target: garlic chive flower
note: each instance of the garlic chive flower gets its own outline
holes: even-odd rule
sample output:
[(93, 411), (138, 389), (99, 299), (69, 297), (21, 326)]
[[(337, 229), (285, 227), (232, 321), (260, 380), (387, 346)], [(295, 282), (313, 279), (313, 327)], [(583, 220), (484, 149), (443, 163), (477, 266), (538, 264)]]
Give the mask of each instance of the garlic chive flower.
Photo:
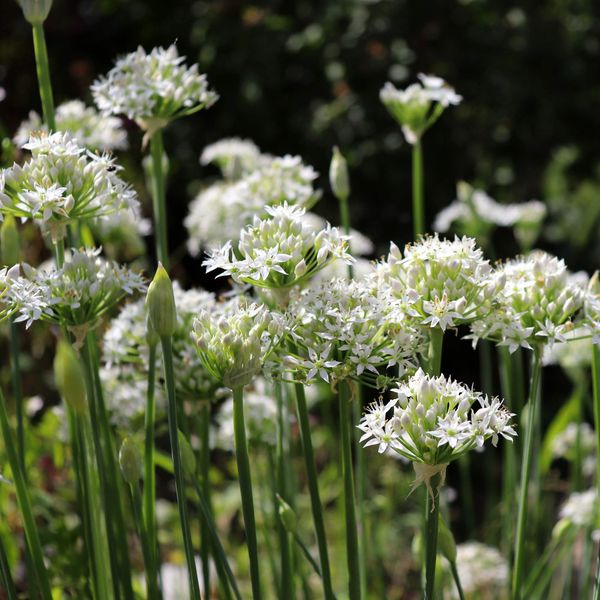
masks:
[(340, 233), (338, 229), (328, 225), (322, 230), (316, 233), (305, 220), (305, 209), (284, 204), (264, 208), (270, 218), (263, 219), (255, 217), (253, 223), (245, 228), (241, 233), (239, 242), (234, 246), (230, 241), (220, 248), (214, 249), (203, 263), (208, 272), (219, 269), (223, 270), (218, 276), (231, 276), (235, 282), (251, 284), (258, 287), (275, 289), (288, 288), (303, 282), (336, 259), (342, 259), (350, 265), (354, 260), (348, 251), (348, 238)]
[(579, 279), (570, 274), (563, 260), (541, 251), (535, 251), (528, 255), (508, 261), (497, 270), (505, 282), (505, 286), (497, 296), (497, 303), (493, 310), (484, 318), (472, 324), (470, 337), (476, 342), (480, 338), (489, 339), (508, 348), (512, 354), (519, 346), (529, 349), (566, 341), (568, 332), (574, 327), (573, 320), (583, 305), (585, 293), (584, 287)]
[(179, 56), (176, 46), (172, 45), (165, 49), (161, 47), (155, 48), (149, 53), (139, 46), (136, 51), (118, 59), (114, 67), (104, 76), (95, 81), (91, 87), (93, 98), (99, 110), (106, 115), (118, 115), (123, 114), (135, 121), (150, 134), (166, 125), (173, 119), (192, 114), (204, 108), (210, 107), (218, 98), (217, 94), (210, 89), (205, 75), (199, 73), (197, 63), (188, 68), (184, 63), (185, 57)]
[(229, 180), (239, 179), (243, 174), (247, 174), (256, 168), (259, 164), (262, 156), (259, 149), (254, 142), (250, 140), (237, 138), (224, 138), (205, 147), (201, 155), (200, 160), (200, 165), (206, 165), (214, 163), (220, 168), (224, 177)]
[(250, 384), (260, 372), (269, 355), (280, 342), (284, 332), (283, 320), (279, 314), (269, 311), (265, 306), (253, 303), (246, 306), (241, 305), (234, 313), (219, 315), (202, 310), (194, 321), (192, 336), (195, 341), (200, 358), (205, 367), (215, 380), (233, 390)]
[(383, 387), (387, 381), (384, 370), (395, 366), (402, 374), (415, 370), (417, 366), (417, 353), (424, 350), (423, 339), (406, 321), (402, 321), (398, 303), (382, 301), (373, 287), (362, 282), (340, 279), (327, 280), (292, 296), (287, 313), (288, 327), (295, 351), (287, 353), (282, 359), (282, 369), (291, 373), (293, 378), (304, 383), (310, 383), (320, 380), (332, 383), (345, 379), (360, 380), (373, 387)]
[(598, 528), (598, 501), (597, 503), (598, 493), (596, 489), (592, 489), (582, 492), (574, 492), (567, 498), (560, 511), (560, 519), (578, 527), (591, 527)]
[(11, 312), (17, 313), (16, 322), (26, 322), (27, 328), (36, 320), (40, 319), (68, 327), (73, 331), (78, 339), (104, 315), (126, 296), (145, 291), (146, 285), (141, 275), (112, 261), (108, 261), (100, 257), (100, 249), (72, 250), (61, 269), (54, 266), (35, 268), (25, 264), (21, 265), (22, 273), (7, 282), (6, 294), (0, 301), (6, 301), (10, 307)]
[(511, 424), (512, 414), (505, 409), (499, 399), (488, 397), (444, 376), (429, 377), (420, 368), (415, 375), (391, 391), (394, 397), (386, 403), (382, 401), (374, 402), (365, 412), (358, 427), (363, 433), (360, 440), (365, 447), (375, 445), (381, 454), (390, 448), (413, 463), (417, 477), (415, 484), (424, 483), (430, 492), (430, 479), (438, 473), (444, 478), (447, 465), (474, 448), (481, 448), (489, 438), (495, 447), (500, 436), (510, 441), (517, 435)]
[[(72, 100), (63, 103), (56, 108), (55, 118), (57, 131), (69, 132), (80, 146), (99, 151), (120, 150), (126, 149), (128, 145), (126, 132), (122, 125), (122, 121), (117, 117), (100, 115), (95, 108), (86, 106), (81, 100)], [(43, 122), (41, 117), (36, 111), (30, 111), (28, 119), (22, 122), (13, 138), (13, 142), (20, 148), (27, 143), (34, 132), (47, 132), (47, 127)]]
[(382, 289), (404, 302), (406, 312), (421, 326), (446, 330), (481, 318), (489, 313), (497, 295), (504, 285), (504, 278), (496, 275), (473, 239), (465, 237), (442, 241), (436, 235), (422, 238), (419, 242), (407, 245), (403, 257), (397, 246), (392, 243), (388, 257), (378, 268), (378, 275)]
[(99, 155), (93, 154), (81, 147), (69, 133), (58, 132), (50, 135), (44, 133), (32, 135), (29, 142), (22, 147), (32, 152), (31, 159), (22, 166), (16, 164), (0, 173), (0, 216), (4, 213), (23, 219), (33, 220), (56, 241), (64, 239), (67, 224), (80, 220), (106, 217), (122, 210), (136, 209), (139, 205), (135, 191), (117, 175), (121, 169), (108, 154)]
[(402, 128), (403, 133), (408, 143), (413, 144), (417, 143), (425, 132), (434, 124), (448, 106), (457, 105), (462, 101), (462, 97), (455, 92), (443, 79), (435, 76), (420, 74), (418, 76), (419, 82), (411, 85), (404, 90), (399, 90), (390, 82), (386, 83), (380, 92), (380, 99), (394, 118)]
[(596, 345), (600, 344), (600, 290), (599, 275), (597, 271), (590, 280), (585, 294), (584, 311), (585, 322), (591, 331), (592, 341)]

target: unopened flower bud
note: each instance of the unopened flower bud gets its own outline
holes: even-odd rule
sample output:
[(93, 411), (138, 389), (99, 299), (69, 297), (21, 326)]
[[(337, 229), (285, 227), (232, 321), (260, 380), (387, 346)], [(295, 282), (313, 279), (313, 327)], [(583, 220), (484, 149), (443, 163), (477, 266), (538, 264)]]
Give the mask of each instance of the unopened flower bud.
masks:
[(452, 563), (456, 563), (457, 552), (456, 545), (453, 534), (447, 526), (443, 518), (440, 516), (439, 520), (438, 535), (438, 546), (441, 553), (446, 559)]
[(294, 270), (294, 274), (296, 278), (300, 278), (301, 277), (305, 274), (307, 270), (307, 266), (305, 261), (306, 260), (302, 259), (297, 264)]
[(71, 345), (63, 339), (58, 342), (54, 363), (54, 372), (56, 384), (66, 404), (78, 414), (83, 414), (87, 407), (87, 398), (84, 375), (80, 361)]
[(0, 264), (11, 266), (20, 262), (20, 258), (21, 252), (19, 235), (15, 219), (11, 215), (7, 215), (4, 220), (0, 229)]
[(349, 178), (346, 160), (337, 147), (334, 147), (329, 173), (330, 183), (333, 192), (336, 198), (344, 200), (347, 199), (350, 193), (350, 187)]
[(178, 429), (178, 437), (182, 467), (185, 476), (190, 478), (194, 476), (196, 472), (196, 460), (194, 452), (189, 442), (183, 433)]
[(143, 471), (143, 465), (142, 456), (138, 445), (132, 437), (126, 437), (121, 446), (119, 453), (119, 463), (122, 474), (126, 482), (130, 484), (135, 484), (141, 479)]
[(552, 538), (556, 540), (562, 538), (567, 531), (571, 529), (572, 523), (570, 519), (566, 518), (561, 518), (555, 525), (552, 531)]
[(149, 286), (146, 299), (146, 306), (149, 320), (156, 334), (161, 337), (169, 337), (174, 334), (177, 326), (177, 315), (172, 283), (164, 267), (159, 263), (154, 278)]
[(23, 11), (26, 20), (32, 25), (41, 24), (45, 21), (51, 9), (53, 0), (17, 0)]
[(296, 533), (297, 529), (297, 519), (296, 515), (294, 511), (288, 503), (278, 494), (277, 497), (279, 507), (278, 510), (279, 517), (286, 530), (292, 534)]

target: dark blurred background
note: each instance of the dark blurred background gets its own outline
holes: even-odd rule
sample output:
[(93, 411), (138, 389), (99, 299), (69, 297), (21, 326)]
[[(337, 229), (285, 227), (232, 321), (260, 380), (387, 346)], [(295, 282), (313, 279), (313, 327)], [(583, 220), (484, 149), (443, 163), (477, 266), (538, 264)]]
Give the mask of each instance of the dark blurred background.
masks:
[[(390, 238), (401, 244), (410, 239), (410, 148), (377, 96), (386, 79), (401, 88), (413, 82), (419, 71), (444, 76), (465, 99), (459, 107), (449, 109), (425, 138), (427, 221), (454, 198), (456, 181), (463, 179), (480, 186), (500, 201), (520, 202), (533, 198), (548, 200), (552, 209), (539, 244), (565, 257), (572, 268), (595, 269), (600, 261), (598, 237), (600, 141), (600, 3), (590, 0), (534, 0), (512, 4), (502, 0), (386, 0), (303, 0), (255, 3), (231, 0), (165, 2), (157, 0), (56, 0), (45, 26), (56, 102), (78, 97), (90, 102), (88, 87), (95, 77), (109, 70), (116, 56), (134, 50), (138, 43), (147, 49), (177, 41), (181, 53), (198, 62), (221, 97), (212, 109), (174, 123), (166, 133), (166, 146), (172, 162), (169, 192), (171, 240), (185, 239), (181, 221), (199, 180), (216, 176), (216, 171), (199, 167), (198, 157), (204, 145), (226, 136), (251, 137), (264, 152), (300, 154), (322, 174), (320, 184), (327, 192), (316, 210), (336, 223), (338, 209), (328, 189), (327, 173), (332, 145), (339, 145), (349, 159), (352, 179), (352, 209), (354, 225), (374, 240), (379, 254), (385, 251)], [(15, 0), (2, 0), (0, 27), (0, 84), (7, 94), (0, 106), (0, 121), (6, 134), (12, 134), (31, 108), (40, 111), (30, 31)], [(499, 256), (516, 252), (516, 248), (505, 229), (498, 234)], [(132, 123), (130, 163), (140, 156), (141, 135)], [(187, 277), (196, 264), (185, 258)]]

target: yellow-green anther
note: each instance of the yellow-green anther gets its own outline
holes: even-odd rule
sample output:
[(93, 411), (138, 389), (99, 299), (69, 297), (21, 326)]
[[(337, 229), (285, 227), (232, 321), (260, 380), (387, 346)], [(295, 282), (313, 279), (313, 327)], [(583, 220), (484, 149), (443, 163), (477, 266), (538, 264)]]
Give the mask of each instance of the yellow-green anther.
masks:
[(339, 199), (348, 199), (350, 192), (350, 185), (347, 164), (346, 160), (337, 147), (334, 147), (329, 173), (330, 185), (335, 196)]
[(119, 452), (119, 463), (122, 474), (126, 482), (130, 484), (136, 484), (142, 478), (143, 470), (143, 461), (141, 452), (139, 446), (131, 436), (124, 439)]
[(156, 333), (160, 337), (169, 337), (174, 334), (177, 326), (177, 315), (172, 284), (167, 272), (159, 262), (154, 278), (149, 286), (146, 301), (149, 322)]
[(179, 443), (183, 472), (186, 477), (194, 477), (196, 470), (196, 460), (194, 452), (189, 442), (184, 434), (179, 429), (178, 433)]
[(15, 219), (10, 215), (6, 215), (0, 229), (0, 263), (8, 266), (12, 266), (19, 263), (21, 258), (20, 238)]
[(78, 414), (83, 414), (87, 407), (87, 398), (85, 380), (80, 359), (79, 358), (70, 344), (63, 339), (58, 342), (54, 363), (54, 372), (56, 384), (66, 404)]
[(41, 24), (46, 20), (52, 6), (53, 0), (17, 0), (23, 11), (26, 20), (32, 25)]

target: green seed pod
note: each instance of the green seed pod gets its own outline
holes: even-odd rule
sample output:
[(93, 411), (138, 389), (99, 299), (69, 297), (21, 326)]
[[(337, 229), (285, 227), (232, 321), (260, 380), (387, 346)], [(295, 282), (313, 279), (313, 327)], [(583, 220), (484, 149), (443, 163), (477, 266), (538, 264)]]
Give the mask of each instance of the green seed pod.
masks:
[(46, 19), (52, 6), (53, 0), (17, 0), (23, 11), (26, 20), (33, 25), (43, 23)]
[(440, 515), (438, 530), (438, 544), (439, 552), (452, 563), (456, 563), (457, 552), (456, 545), (453, 534), (447, 526), (443, 518)]
[(119, 463), (122, 474), (126, 482), (130, 484), (136, 484), (142, 478), (143, 468), (143, 462), (141, 453), (138, 445), (132, 437), (126, 437), (123, 441), (119, 453)]
[(278, 513), (281, 520), (286, 530), (291, 533), (295, 534), (297, 530), (297, 519), (296, 515), (294, 511), (291, 507), (281, 496), (277, 495), (278, 505), (279, 503)]
[(159, 337), (169, 337), (173, 335), (177, 326), (177, 315), (172, 283), (164, 267), (159, 263), (154, 278), (150, 284), (147, 294), (146, 301), (146, 307), (149, 320), (153, 329)]
[(196, 472), (196, 460), (194, 452), (189, 442), (183, 433), (178, 430), (178, 436), (181, 459), (184, 475), (190, 478), (194, 477)]
[(348, 198), (350, 193), (350, 188), (349, 177), (346, 160), (337, 147), (334, 147), (329, 173), (330, 185), (336, 198), (344, 200)]
[(6, 215), (0, 229), (0, 263), (8, 266), (12, 266), (21, 262), (21, 256), (20, 239), (19, 234), (14, 217), (10, 215)]
[(85, 380), (80, 360), (76, 354), (72, 346), (64, 340), (58, 342), (54, 363), (54, 372), (56, 384), (66, 404), (78, 414), (84, 414), (87, 408), (87, 398)]

